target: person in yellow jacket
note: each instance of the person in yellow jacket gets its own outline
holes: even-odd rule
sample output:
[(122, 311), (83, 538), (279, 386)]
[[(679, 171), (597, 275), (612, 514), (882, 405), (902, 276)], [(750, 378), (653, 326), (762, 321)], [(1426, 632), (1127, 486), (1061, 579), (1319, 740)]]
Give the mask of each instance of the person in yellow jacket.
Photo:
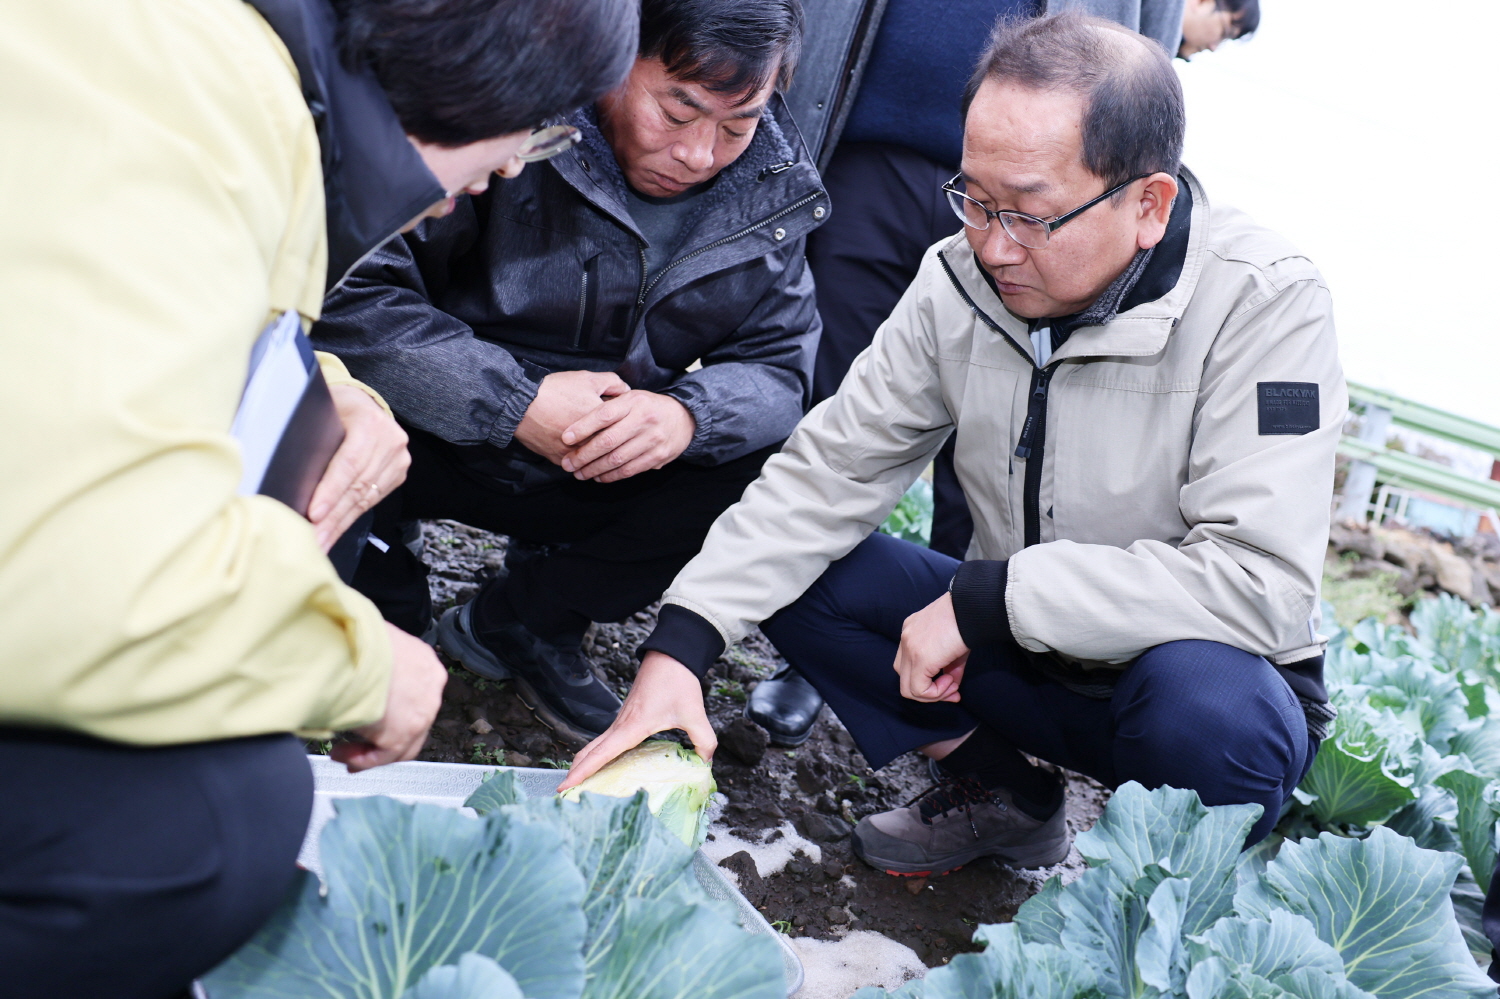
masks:
[(315, 320), (327, 287), (394, 231), (550, 151), (533, 124), (593, 99), (622, 79), (634, 53), (638, 14), (626, 0), (256, 0), (0, 1), (0, 424), (0, 930), (0, 990), (10, 997), (174, 997), (251, 935), (285, 894), (311, 806), (311, 777), (298, 738), (353, 731), (337, 755), (355, 770), (416, 756), (439, 702), (446, 674), (427, 645), (383, 624), (373, 605), (340, 582), (324, 551), (405, 475), (405, 438), (380, 399), (322, 357), (346, 436), (303, 517), (269, 496), (237, 495), (242, 455), (230, 433), (258, 333), (285, 312)]

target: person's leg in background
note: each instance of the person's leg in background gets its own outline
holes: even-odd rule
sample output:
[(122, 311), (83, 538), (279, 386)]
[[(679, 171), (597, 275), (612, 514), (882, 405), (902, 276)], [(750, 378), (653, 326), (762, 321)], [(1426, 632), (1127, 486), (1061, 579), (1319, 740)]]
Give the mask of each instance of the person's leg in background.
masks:
[(302, 744), (288, 734), (159, 748), (128, 747), (79, 736), (0, 728), (0, 991), (12, 999), (107, 996), (113, 999), (168, 999), (183, 992), (192, 979), (210, 970), (253, 935), (282, 901), (292, 883), (312, 804), (312, 779)]
[(899, 146), (874, 143), (849, 143), (838, 146), (823, 177), (834, 211), (826, 223), (808, 235), (807, 260), (815, 280), (818, 309), (824, 325), (815, 367), (813, 402), (817, 403), (834, 394), (855, 357), (868, 347), (878, 326), (888, 317), (917, 273), (925, 250), (935, 242), (958, 231), (961, 226), (940, 189), (952, 172), (923, 156)]

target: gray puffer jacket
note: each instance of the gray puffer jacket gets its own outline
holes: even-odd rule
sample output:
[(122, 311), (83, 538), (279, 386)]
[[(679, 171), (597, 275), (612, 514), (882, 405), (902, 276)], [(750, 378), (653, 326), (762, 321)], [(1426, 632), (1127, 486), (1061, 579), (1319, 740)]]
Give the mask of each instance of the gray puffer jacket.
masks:
[(483, 196), (461, 198), (451, 216), (428, 221), (371, 255), (329, 299), (312, 335), (317, 346), (341, 356), (353, 375), (380, 392), (403, 421), (451, 442), (496, 445), (510, 463), (529, 466), (516, 482), (523, 489), (561, 474), (511, 439), (545, 374), (558, 370), (616, 371), (631, 387), (667, 393), (682, 402), (696, 419), (696, 433), (682, 460), (703, 464), (723, 463), (785, 438), (801, 418), (808, 396), (812, 362), (821, 328), (804, 253), (805, 235), (828, 217), (829, 199), (780, 98), (775, 97), (747, 150), (717, 176), (685, 228), (682, 247), (667, 265), (647, 275), (645, 240), (626, 208), (625, 181), (591, 110), (576, 112), (569, 121), (585, 133), (581, 145), (512, 179), (495, 181)]

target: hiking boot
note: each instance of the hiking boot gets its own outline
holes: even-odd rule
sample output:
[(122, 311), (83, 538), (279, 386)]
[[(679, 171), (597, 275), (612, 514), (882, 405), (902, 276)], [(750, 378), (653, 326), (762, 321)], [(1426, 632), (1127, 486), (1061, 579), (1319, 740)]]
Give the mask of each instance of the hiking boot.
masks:
[(750, 694), (744, 710), (744, 716), (767, 731), (772, 744), (789, 748), (799, 746), (807, 740), (824, 702), (817, 690), (803, 677), (789, 666), (784, 666), (770, 678), (759, 683)]
[(925, 876), (948, 873), (980, 857), (991, 856), (1014, 868), (1047, 867), (1061, 862), (1068, 854), (1070, 843), (1062, 794), (1054, 812), (1044, 820), (1035, 819), (1017, 807), (1008, 788), (987, 789), (974, 777), (945, 777), (905, 807), (867, 816), (858, 823), (851, 838), (854, 851), (865, 863), (894, 875)]
[(472, 672), (491, 680), (514, 679), (519, 699), (562, 741), (578, 749), (599, 735), (612, 723), (622, 703), (594, 674), (578, 646), (560, 645), (542, 639), (516, 620), (501, 625), (492, 641), (485, 641), (473, 630), (472, 601), (446, 611), (438, 624), (437, 646)]

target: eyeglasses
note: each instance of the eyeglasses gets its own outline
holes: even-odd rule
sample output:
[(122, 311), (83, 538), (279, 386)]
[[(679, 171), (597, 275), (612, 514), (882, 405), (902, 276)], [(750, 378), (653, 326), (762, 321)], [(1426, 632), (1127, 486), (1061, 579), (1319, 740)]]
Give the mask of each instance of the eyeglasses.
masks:
[(1134, 177), (1114, 187), (1088, 202), (1066, 213), (1048, 220), (1017, 211), (988, 209), (978, 201), (957, 189), (955, 185), (961, 181), (961, 175), (957, 175), (941, 186), (955, 214), (970, 228), (983, 231), (989, 229), (991, 219), (998, 219), (1007, 235), (1020, 245), (1035, 249), (1045, 248), (1048, 244), (1051, 233), (1095, 205), (1109, 198), (1148, 174)]
[(568, 125), (557, 125), (533, 130), (515, 154), (517, 159), (529, 163), (549, 159), (569, 149), (581, 141), (582, 135), (578, 128)]

